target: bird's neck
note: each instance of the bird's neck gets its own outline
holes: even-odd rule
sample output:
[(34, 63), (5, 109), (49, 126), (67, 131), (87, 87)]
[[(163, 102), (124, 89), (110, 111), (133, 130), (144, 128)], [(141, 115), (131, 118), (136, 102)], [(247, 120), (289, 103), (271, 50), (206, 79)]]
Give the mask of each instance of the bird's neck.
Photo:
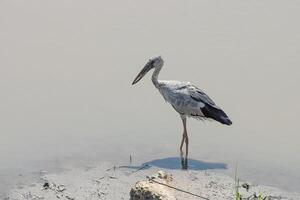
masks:
[(152, 75), (152, 81), (156, 88), (160, 87), (159, 86), (158, 77), (160, 71), (162, 67), (156, 67)]

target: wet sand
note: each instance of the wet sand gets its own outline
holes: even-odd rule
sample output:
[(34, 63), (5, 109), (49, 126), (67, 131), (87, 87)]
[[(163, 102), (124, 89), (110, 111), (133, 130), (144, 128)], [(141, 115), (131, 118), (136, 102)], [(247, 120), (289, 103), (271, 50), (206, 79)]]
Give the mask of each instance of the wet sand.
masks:
[[(165, 187), (179, 200), (185, 199), (189, 200), (196, 199), (200, 199), (196, 195), (211, 199), (234, 199), (234, 179), (223, 173), (226, 169), (226, 165), (222, 163), (212, 163), (193, 160), (189, 161), (189, 170), (180, 170), (180, 160), (176, 158), (171, 158), (167, 160), (164, 159), (140, 165), (116, 166), (114, 164), (106, 162), (101, 162), (91, 166), (80, 167), (66, 166), (64, 170), (58, 173), (49, 173), (45, 171), (41, 171), (37, 180), (25, 183), (18, 183), (15, 188), (10, 190), (5, 199), (13, 200), (17, 199), (21, 200), (30, 199), (47, 199), (51, 200), (58, 199), (66, 199), (70, 200), (75, 199), (105, 199), (110, 200), (129, 199), (129, 193), (131, 188), (137, 181), (146, 180), (146, 176), (150, 176), (161, 170), (173, 175), (173, 180), (169, 185), (189, 192), (195, 195), (185, 193)], [(250, 189), (247, 193), (242, 187), (240, 191), (243, 195), (248, 196), (252, 195), (253, 193), (274, 196), (283, 199), (300, 199), (300, 194), (287, 192), (277, 188), (259, 185), (250, 185)]]

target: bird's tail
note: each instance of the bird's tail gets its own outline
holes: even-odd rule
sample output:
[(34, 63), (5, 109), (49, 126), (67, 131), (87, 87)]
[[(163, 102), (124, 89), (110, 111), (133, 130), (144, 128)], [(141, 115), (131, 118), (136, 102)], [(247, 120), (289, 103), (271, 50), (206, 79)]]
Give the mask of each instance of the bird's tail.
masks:
[(204, 108), (203, 112), (206, 117), (211, 118), (223, 124), (227, 125), (231, 125), (232, 123), (232, 122), (226, 114), (222, 109), (218, 108), (208, 105), (207, 104)]
[(232, 125), (232, 121), (227, 117), (221, 117), (219, 121), (221, 123), (227, 125)]

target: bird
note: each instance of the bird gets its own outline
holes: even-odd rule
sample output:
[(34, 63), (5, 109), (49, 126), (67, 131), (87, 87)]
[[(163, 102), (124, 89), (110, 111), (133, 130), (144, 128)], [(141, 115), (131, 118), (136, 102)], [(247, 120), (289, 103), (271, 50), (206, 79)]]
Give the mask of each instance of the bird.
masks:
[(193, 84), (189, 82), (176, 81), (172, 80), (159, 80), (158, 76), (161, 70), (164, 65), (164, 61), (161, 56), (157, 56), (150, 59), (143, 68), (138, 74), (132, 83), (133, 85), (140, 81), (151, 69), (155, 69), (152, 75), (152, 82), (159, 91), (163, 97), (165, 101), (169, 103), (180, 116), (182, 121), (183, 127), (183, 132), (181, 141), (180, 146), (180, 150), (181, 158), (183, 158), (183, 145), (185, 142), (185, 156), (184, 158), (187, 166), (188, 151), (189, 141), (186, 124), (187, 120), (187, 117), (203, 120), (210, 120), (219, 122), (224, 125), (232, 125), (232, 122), (225, 112), (219, 107), (215, 103), (209, 96), (200, 89)]

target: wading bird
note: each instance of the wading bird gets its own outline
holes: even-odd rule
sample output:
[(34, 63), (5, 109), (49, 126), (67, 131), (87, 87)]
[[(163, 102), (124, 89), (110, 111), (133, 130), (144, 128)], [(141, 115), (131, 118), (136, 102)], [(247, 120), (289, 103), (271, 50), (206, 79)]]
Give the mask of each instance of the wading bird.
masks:
[(134, 80), (132, 84), (133, 85), (135, 84), (144, 77), (146, 73), (153, 69), (152, 81), (154, 85), (159, 91), (165, 100), (166, 101), (171, 104), (174, 109), (180, 114), (182, 120), (183, 126), (183, 133), (181, 142), (180, 147), (181, 156), (183, 159), (183, 153), (182, 149), (184, 142), (186, 146), (185, 153), (185, 158), (187, 163), (187, 161), (189, 140), (188, 137), (186, 125), (186, 118), (190, 117), (203, 120), (206, 119), (210, 119), (215, 120), (223, 124), (231, 126), (232, 122), (223, 110), (214, 103), (212, 99), (201, 90), (192, 84), (188, 82), (172, 81), (168, 81), (158, 80), (158, 75), (164, 64), (164, 62), (160, 55), (151, 59), (147, 62), (145, 66), (140, 72)]

